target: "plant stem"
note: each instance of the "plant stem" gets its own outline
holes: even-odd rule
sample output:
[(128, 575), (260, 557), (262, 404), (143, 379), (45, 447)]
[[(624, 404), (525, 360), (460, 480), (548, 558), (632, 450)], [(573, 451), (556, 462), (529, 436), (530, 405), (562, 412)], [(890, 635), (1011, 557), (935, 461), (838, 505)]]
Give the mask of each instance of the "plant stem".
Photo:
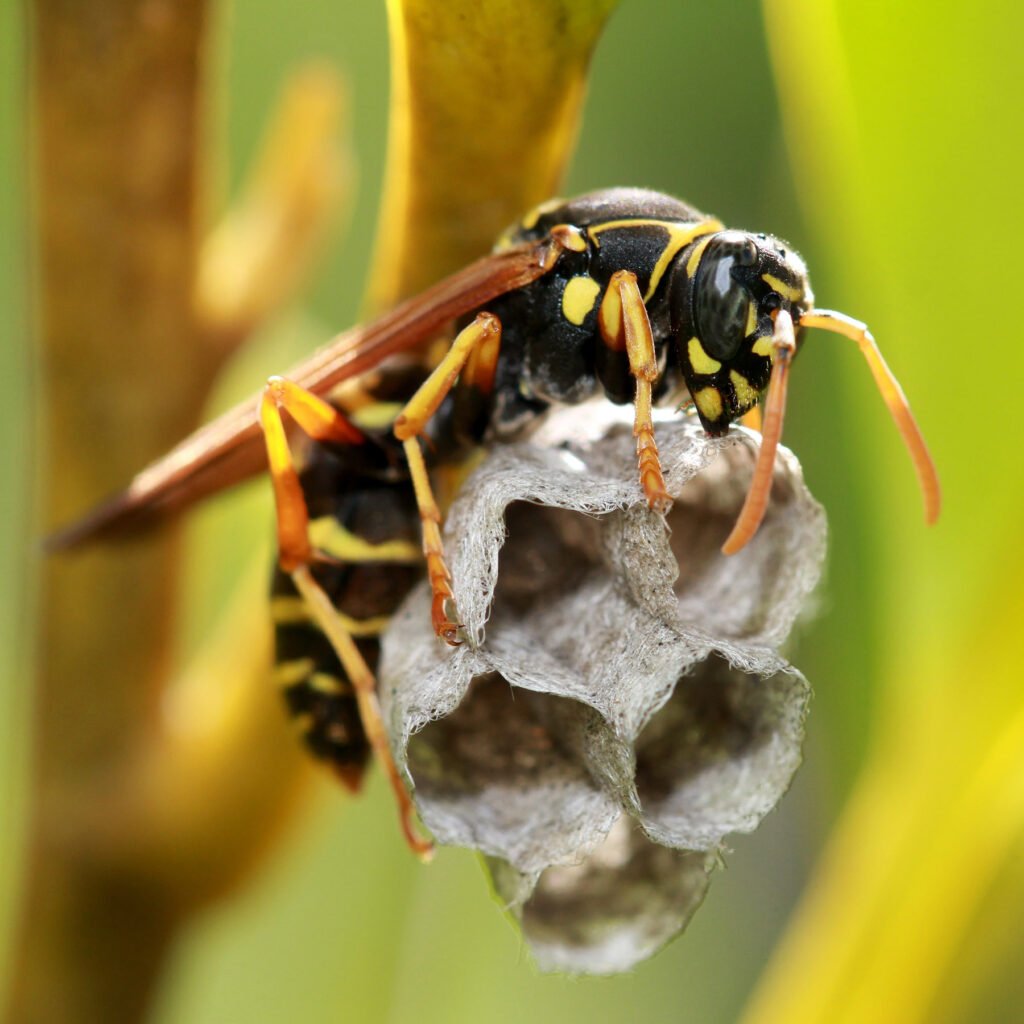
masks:
[[(206, 14), (205, 0), (94, 0), (37, 0), (32, 11), (35, 216), (39, 330), (47, 389), (42, 463), (43, 521), (50, 527), (65, 522), (124, 482), (195, 423), (216, 359), (195, 325), (191, 299), (197, 259), (201, 57)], [(179, 539), (177, 530), (112, 551), (92, 551), (47, 561), (43, 568), (29, 859), (9, 1015), (11, 1021), (141, 1020), (173, 929), (175, 915), (145, 872), (129, 873), (97, 822), (156, 719), (157, 699), (166, 680), (174, 618)]]

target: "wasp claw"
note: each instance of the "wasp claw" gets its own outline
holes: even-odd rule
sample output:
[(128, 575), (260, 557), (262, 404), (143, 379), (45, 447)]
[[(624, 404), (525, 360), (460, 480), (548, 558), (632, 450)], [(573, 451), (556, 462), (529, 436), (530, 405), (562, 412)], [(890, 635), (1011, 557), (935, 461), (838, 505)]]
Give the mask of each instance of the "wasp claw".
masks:
[(432, 623), (435, 634), (439, 639), (443, 639), (447, 644), (453, 647), (461, 646), (464, 641), (458, 638), (459, 632), (463, 627), (462, 623), (455, 622), (448, 617), (450, 598), (446, 595), (436, 593), (432, 606)]
[(461, 624), (450, 623), (437, 635), (442, 639), (451, 647), (458, 647), (463, 645), (465, 641), (458, 638), (458, 632), (463, 628)]

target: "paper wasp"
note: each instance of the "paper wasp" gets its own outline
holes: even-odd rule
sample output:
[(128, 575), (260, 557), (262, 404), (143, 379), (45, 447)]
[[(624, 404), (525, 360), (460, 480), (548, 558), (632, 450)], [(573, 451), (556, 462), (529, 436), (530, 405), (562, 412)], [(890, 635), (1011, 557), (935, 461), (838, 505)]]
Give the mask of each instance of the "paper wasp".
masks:
[[(681, 201), (648, 190), (612, 189), (541, 206), (503, 236), (492, 253), (375, 321), (347, 332), (282, 378), (271, 378), (260, 399), (243, 403), (202, 429), (139, 475), (126, 491), (53, 540), (60, 547), (137, 528), (270, 466), (277, 505), (279, 564), (274, 586), (279, 668), (291, 711), (303, 720), (308, 745), (351, 786), (358, 785), (370, 747), (377, 753), (392, 779), (408, 841), (422, 853), (430, 847), (412, 831), (410, 801), (391, 759), (376, 702), (374, 675), (379, 636), (388, 618), (425, 568), (433, 593), (433, 625), (438, 636), (456, 644), (458, 630), (430, 470), (477, 444), (515, 436), (552, 404), (578, 402), (602, 391), (612, 402), (633, 404), (639, 480), (649, 505), (658, 511), (669, 505), (652, 424), (652, 402), (687, 392), (707, 433), (718, 436), (764, 401), (763, 437), (747, 498), (722, 551), (734, 554), (753, 537), (768, 505), (774, 460), (782, 429), (789, 369), (807, 328), (822, 328), (857, 342), (914, 460), (929, 523), (938, 516), (940, 496), (936, 471), (902, 392), (864, 325), (837, 313), (815, 309), (803, 260), (773, 236), (730, 230)], [(388, 357), (419, 351), (454, 325), (458, 331), (445, 356), (432, 368)], [(292, 459), (282, 412), (319, 445), (299, 476)]]

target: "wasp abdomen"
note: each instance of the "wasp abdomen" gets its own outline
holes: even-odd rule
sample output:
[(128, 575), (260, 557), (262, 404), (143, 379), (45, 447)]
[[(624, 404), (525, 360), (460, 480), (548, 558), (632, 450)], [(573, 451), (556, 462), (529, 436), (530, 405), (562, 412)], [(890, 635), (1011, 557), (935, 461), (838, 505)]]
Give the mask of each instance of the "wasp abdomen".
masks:
[[(386, 449), (375, 444), (369, 450), (335, 453), (317, 446), (300, 477), (310, 514), (310, 537), (314, 549), (326, 557), (311, 567), (314, 578), (333, 603), (342, 626), (354, 640), (370, 671), (375, 671), (379, 655), (379, 638), (402, 599), (422, 576), (422, 559), (418, 538), (419, 520), (412, 488), (404, 474), (397, 474)], [(271, 609), (275, 625), (275, 675), (288, 709), (312, 755), (330, 765), (347, 788), (358, 789), (370, 753), (354, 688), (332, 646), (310, 614), (290, 575), (277, 567), (273, 577)]]

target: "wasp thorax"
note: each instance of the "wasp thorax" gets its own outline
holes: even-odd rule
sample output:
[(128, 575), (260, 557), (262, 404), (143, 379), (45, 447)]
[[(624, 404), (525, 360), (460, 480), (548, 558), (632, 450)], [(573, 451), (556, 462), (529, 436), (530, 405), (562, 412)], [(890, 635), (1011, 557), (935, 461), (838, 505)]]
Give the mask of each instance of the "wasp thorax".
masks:
[(742, 232), (726, 231), (713, 236), (701, 258), (692, 292), (694, 326), (705, 351), (714, 359), (728, 361), (735, 357), (745, 337), (751, 300), (748, 283), (759, 262), (758, 247), (750, 236)]

